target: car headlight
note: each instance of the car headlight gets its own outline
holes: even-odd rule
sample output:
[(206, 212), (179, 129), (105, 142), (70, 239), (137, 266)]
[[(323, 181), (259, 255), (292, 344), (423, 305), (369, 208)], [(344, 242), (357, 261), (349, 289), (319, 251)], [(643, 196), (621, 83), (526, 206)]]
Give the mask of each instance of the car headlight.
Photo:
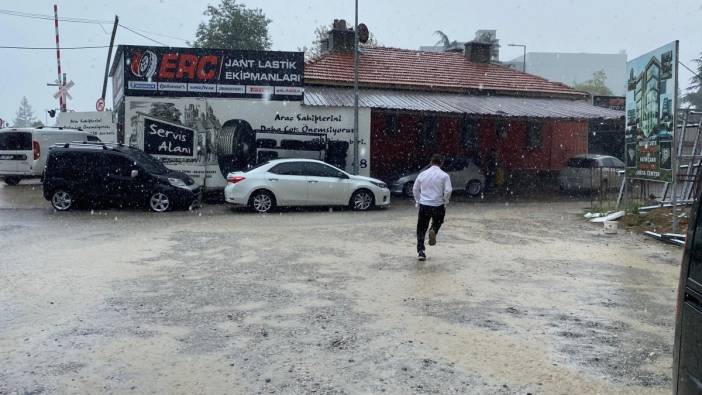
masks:
[(175, 178), (168, 178), (169, 183), (173, 186), (176, 187), (183, 188), (187, 188), (187, 186), (185, 182), (183, 180)]
[(381, 189), (387, 189), (387, 185), (385, 183), (381, 182), (379, 182), (371, 181), (372, 184)]

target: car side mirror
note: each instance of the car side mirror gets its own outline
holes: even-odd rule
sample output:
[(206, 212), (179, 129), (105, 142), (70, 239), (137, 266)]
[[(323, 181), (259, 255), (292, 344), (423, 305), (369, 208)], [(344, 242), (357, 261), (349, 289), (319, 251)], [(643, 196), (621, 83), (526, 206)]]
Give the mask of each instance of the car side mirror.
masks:
[(137, 170), (131, 170), (131, 178), (134, 178), (138, 177), (139, 173), (139, 171)]

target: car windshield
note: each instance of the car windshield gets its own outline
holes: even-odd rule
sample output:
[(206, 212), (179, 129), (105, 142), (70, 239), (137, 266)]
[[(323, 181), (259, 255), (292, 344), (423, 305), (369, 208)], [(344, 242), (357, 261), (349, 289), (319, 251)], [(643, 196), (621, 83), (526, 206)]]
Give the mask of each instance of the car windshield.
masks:
[[(503, 394), (702, 394), (702, 228), (698, 194), (702, 194), (702, 0), (441, 0), (3, 0), (0, 9), (0, 394)], [(683, 258), (699, 235), (699, 265), (688, 267)]]

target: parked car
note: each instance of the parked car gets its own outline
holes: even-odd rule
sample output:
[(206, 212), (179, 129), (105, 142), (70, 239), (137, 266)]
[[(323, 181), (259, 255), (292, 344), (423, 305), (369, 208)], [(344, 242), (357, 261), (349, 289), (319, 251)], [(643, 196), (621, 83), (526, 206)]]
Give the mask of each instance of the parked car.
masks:
[(679, 395), (690, 395), (702, 393), (702, 364), (700, 363), (702, 354), (702, 217), (700, 212), (702, 196), (701, 180), (699, 176), (696, 182), (696, 202), (692, 208), (686, 238), (686, 243), (680, 271), (675, 312), (675, 337), (673, 353), (673, 393)]
[[(484, 189), (485, 183), (485, 177), (478, 166), (469, 158), (447, 157), (444, 161), (442, 168), (450, 177), (452, 185), (454, 191), (463, 192), (470, 196), (479, 196)], [(413, 185), (419, 173), (427, 169), (429, 164), (420, 170), (403, 176), (394, 181), (391, 186), (391, 192), (395, 194), (401, 194), (411, 198), (413, 195)]]
[(622, 161), (615, 157), (603, 155), (589, 154), (583, 154), (571, 158), (567, 160), (566, 166), (561, 169), (559, 175), (559, 183), (561, 190), (568, 191), (582, 191), (607, 190), (619, 188), (625, 172), (625, 165)]
[(268, 212), (279, 206), (349, 206), (355, 210), (363, 211), (378, 206), (388, 206), (390, 202), (390, 192), (385, 183), (379, 180), (367, 177), (351, 175), (322, 161), (301, 159), (281, 159), (267, 162), (249, 171), (228, 173), (224, 199), (229, 203), (241, 206), (248, 206), (255, 211), (263, 213)]
[(73, 129), (53, 128), (12, 128), (0, 130), (0, 175), (8, 185), (17, 185), (22, 179), (41, 178), (50, 146), (57, 143), (64, 143), (74, 141), (100, 141), (97, 137), (87, 132)]
[(158, 160), (138, 149), (120, 144), (94, 143), (67, 143), (51, 147), (44, 173), (43, 194), (57, 211), (66, 211), (73, 207), (76, 202), (117, 204), (121, 206), (144, 205), (156, 212), (164, 212), (179, 207), (187, 207), (200, 202), (202, 193), (192, 178), (183, 173), (170, 170)]

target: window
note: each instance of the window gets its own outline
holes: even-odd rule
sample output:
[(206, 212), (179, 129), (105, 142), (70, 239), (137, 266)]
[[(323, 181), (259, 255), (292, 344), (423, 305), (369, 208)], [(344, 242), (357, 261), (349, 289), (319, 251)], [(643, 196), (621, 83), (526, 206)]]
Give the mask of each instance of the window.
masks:
[(339, 170), (335, 169), (330, 166), (319, 163), (313, 162), (305, 162), (305, 175), (319, 177), (327, 177), (338, 178), (339, 174)]
[(478, 120), (472, 118), (464, 117), (459, 120), (460, 146), (463, 148), (474, 148), (477, 146), (478, 136), (478, 128), (479, 130)]
[(0, 150), (32, 150), (32, 137), (31, 133), (25, 132), (8, 132), (6, 133), (0, 133)]
[(288, 175), (301, 176), (305, 174), (304, 169), (304, 165), (303, 167), (304, 162), (287, 162), (276, 165), (268, 172), (275, 174), (284, 175)]
[(505, 121), (506, 120), (501, 120), (496, 122), (495, 126), (496, 132), (497, 137), (503, 140), (507, 138), (508, 136), (508, 130), (510, 125), (509, 122)]
[(131, 171), (135, 166), (134, 160), (128, 158), (120, 155), (113, 154), (109, 154), (107, 157), (107, 166), (108, 174), (113, 175), (123, 176), (130, 175)]
[(526, 148), (531, 150), (538, 149), (543, 147), (543, 122), (539, 121), (527, 121), (527, 135)]
[(257, 139), (256, 142), (257, 148), (275, 148), (277, 145), (277, 141), (274, 139), (268, 139), (262, 138), (264, 139)]
[(387, 113), (385, 119), (385, 135), (389, 137), (396, 137), (399, 131), (398, 124), (398, 114), (394, 113)]
[(291, 150), (304, 150), (304, 146), (305, 146), (304, 142), (299, 140), (281, 140), (280, 145), (282, 149)]
[(596, 167), (596, 161), (592, 159), (584, 158), (572, 158), (567, 161), (567, 165), (568, 167), (577, 168), (591, 168)]
[(99, 138), (93, 135), (90, 135), (86, 136), (86, 141), (93, 142), (98, 142), (100, 141)]
[(437, 121), (437, 117), (434, 115), (429, 115), (423, 117), (419, 124), (420, 128), (420, 137), (421, 145), (426, 148), (435, 148), (438, 146)]
[[(702, 284), (702, 220), (698, 220), (696, 227), (692, 244), (690, 248), (690, 262), (688, 272), (688, 277), (700, 284)], [(697, 214), (697, 218), (699, 219), (702, 214), (702, 210)]]

